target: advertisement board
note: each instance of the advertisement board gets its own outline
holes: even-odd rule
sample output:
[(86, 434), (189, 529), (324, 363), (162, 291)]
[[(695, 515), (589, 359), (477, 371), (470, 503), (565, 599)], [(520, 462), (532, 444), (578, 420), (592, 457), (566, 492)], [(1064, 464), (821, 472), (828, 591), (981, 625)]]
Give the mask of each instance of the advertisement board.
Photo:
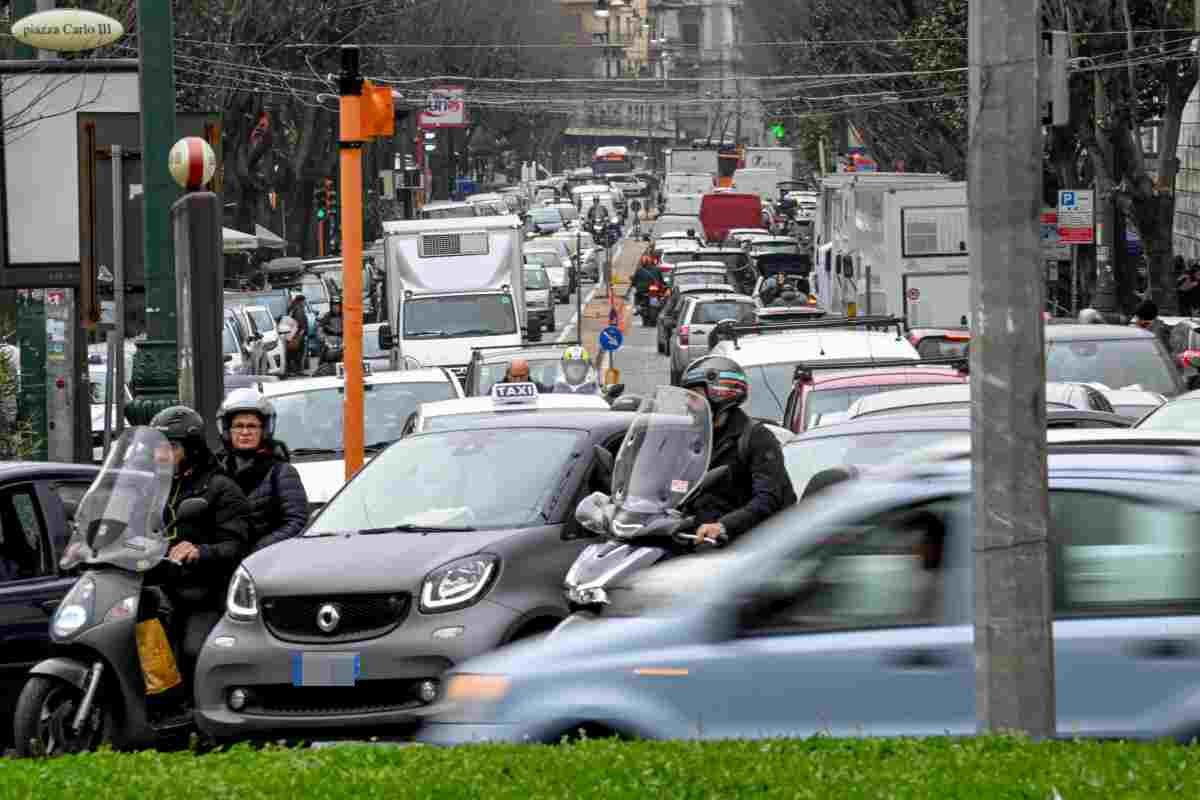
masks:
[(430, 92), (426, 108), (418, 114), (418, 127), (426, 129), (449, 128), (461, 128), (467, 126), (464, 96), (466, 88), (460, 86), (442, 86), (433, 88)]

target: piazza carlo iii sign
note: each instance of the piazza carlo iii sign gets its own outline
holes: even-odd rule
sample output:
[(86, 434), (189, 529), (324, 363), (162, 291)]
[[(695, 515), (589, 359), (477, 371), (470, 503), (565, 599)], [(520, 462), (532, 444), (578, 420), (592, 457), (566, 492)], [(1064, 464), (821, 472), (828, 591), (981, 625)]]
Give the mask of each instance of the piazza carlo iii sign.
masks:
[(71, 52), (95, 49), (115, 42), (124, 35), (123, 25), (116, 20), (99, 13), (77, 9), (55, 9), (40, 12), (21, 18), (12, 25), (11, 33), (17, 41), (34, 48), (52, 51)]

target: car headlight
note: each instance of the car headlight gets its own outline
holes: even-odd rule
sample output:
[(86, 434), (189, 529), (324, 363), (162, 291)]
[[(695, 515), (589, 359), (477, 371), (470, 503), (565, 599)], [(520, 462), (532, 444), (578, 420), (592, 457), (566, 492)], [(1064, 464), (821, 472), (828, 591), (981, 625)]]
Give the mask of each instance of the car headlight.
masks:
[(493, 584), (499, 565), (499, 558), (490, 554), (481, 554), (460, 559), (435, 569), (426, 577), (422, 587), (420, 602), (420, 611), (428, 613), (436, 613), (464, 608), (478, 601)]
[(446, 700), (451, 702), (474, 701), (498, 701), (506, 695), (510, 687), (511, 681), (507, 676), (501, 675), (475, 674), (464, 673), (452, 675), (447, 683), (445, 693)]
[(85, 577), (79, 580), (66, 596), (55, 613), (51, 628), (55, 635), (61, 638), (69, 637), (84, 627), (92, 616), (95, 592), (94, 580)]
[(243, 566), (239, 566), (233, 576), (228, 590), (226, 608), (228, 614), (232, 619), (240, 621), (252, 621), (258, 617), (259, 612), (256, 588), (252, 578)]

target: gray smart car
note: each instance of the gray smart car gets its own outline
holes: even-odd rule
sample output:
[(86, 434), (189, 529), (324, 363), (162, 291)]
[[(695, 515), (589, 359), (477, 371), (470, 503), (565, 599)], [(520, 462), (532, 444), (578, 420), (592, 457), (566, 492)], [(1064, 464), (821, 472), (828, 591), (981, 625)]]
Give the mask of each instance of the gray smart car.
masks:
[(441, 673), (462, 661), (511, 642), (549, 631), (568, 613), (561, 589), (564, 574), (586, 544), (589, 535), (573, 518), (578, 500), (609, 483), (609, 469), (596, 447), (615, 454), (634, 415), (623, 411), (551, 412), (474, 421), (468, 429), (436, 431), (403, 439), (380, 453), (326, 505), (301, 536), (253, 554), (242, 563), (230, 584), (226, 614), (207, 639), (197, 667), (196, 715), (199, 728), (215, 738), (245, 738), (326, 730), (402, 727), (422, 708), (439, 698)]

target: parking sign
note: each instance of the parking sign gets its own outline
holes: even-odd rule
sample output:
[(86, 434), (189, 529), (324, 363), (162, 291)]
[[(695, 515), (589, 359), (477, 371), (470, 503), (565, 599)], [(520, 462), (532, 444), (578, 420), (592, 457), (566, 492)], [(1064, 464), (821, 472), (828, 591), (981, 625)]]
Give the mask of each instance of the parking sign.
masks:
[(1059, 192), (1059, 198), (1057, 214), (1057, 224), (1060, 244), (1082, 244), (1089, 245), (1094, 243), (1094, 227), (1093, 204), (1094, 192), (1090, 190), (1064, 190)]

